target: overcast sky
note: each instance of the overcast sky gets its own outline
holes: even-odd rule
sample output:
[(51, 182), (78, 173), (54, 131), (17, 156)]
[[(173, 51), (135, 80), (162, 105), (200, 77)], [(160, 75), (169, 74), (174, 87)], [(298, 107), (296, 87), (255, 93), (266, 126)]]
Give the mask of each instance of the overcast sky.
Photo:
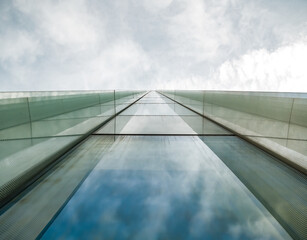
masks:
[(139, 89), (209, 89), (232, 90), (303, 91), (307, 92), (307, 0), (127, 0), (15, 0), (0, 0), (0, 91), (31, 90), (44, 90)]

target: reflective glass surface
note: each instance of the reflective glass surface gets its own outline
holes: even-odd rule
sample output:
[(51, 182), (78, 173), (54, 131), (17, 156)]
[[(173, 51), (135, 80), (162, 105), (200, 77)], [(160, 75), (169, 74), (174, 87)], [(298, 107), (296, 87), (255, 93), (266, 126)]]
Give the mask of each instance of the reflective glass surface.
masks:
[(198, 137), (134, 136), (123, 136), (117, 138), (112, 148), (103, 156), (98, 164), (50, 226), (41, 239), (77, 238), (82, 239), (104, 238), (109, 239), (215, 239), (289, 239), (288, 235), (279, 224), (263, 206), (224, 164)]
[(64, 92), (46, 92), (10, 93), (0, 94), (0, 191), (0, 207), (4, 204), (16, 190), (27, 184), (34, 176), (73, 146), (85, 136), (89, 134), (106, 121), (112, 117), (120, 110), (122, 110), (138, 99), (145, 91), (98, 91)]
[(231, 133), (210, 121), (199, 116), (162, 116), (164, 115), (156, 116), (151, 115), (149, 116), (122, 116), (120, 115), (106, 124), (106, 125), (96, 132), (96, 134), (162, 134), (186, 134), (190, 135), (205, 134), (221, 134), (232, 135)]
[(122, 113), (119, 115), (172, 115), (170, 116), (176, 115), (174, 116), (181, 115), (188, 115), (197, 116), (197, 114), (182, 106), (173, 102), (174, 103), (167, 103), (169, 104), (163, 103), (159, 104), (153, 103), (142, 104), (138, 103), (133, 105), (126, 110)]
[(131, 106), (114, 119), (97, 131), (96, 134), (187, 134), (191, 135), (204, 134), (231, 134), (230, 132), (190, 110), (180, 105), (169, 99), (165, 102), (166, 98), (155, 92), (151, 92), (142, 98), (135, 104)]
[[(284, 147), (279, 152), (286, 155), (285, 149), (295, 150), (298, 155), (307, 150), (305, 130), (305, 98), (298, 95), (285, 96), (276, 94), (203, 91), (164, 91), (165, 96), (157, 92), (125, 91), (95, 91), (91, 92), (61, 92), (12, 94), (9, 99), (0, 98), (0, 201), (13, 194), (35, 177), (34, 182), (0, 211), (0, 239), (213, 239), (306, 239), (307, 205), (307, 181), (306, 176), (265, 152), (236, 136), (221, 126), (227, 126), (234, 131), (243, 130), (245, 136), (258, 139), (263, 145)], [(209, 119), (199, 115), (206, 113)], [(261, 106), (268, 100), (266, 107)]]
[[(22, 93), (0, 94), (1, 97), (7, 96), (7, 99), (0, 98), (0, 140), (42, 137), (48, 137), (62, 135), (81, 135), (86, 133), (91, 129), (125, 108), (139, 98), (145, 91), (113, 91), (85, 92), (46, 92)], [(24, 98), (15, 98), (19, 96), (28, 96)]]
[(98, 137), (92, 136), (86, 141), (73, 151), (66, 155), (64, 159), (57, 164), (53, 170), (43, 178), (38, 180), (21, 196), (15, 200), (13, 205), (5, 211), (0, 212), (0, 239), (36, 239), (39, 234), (52, 219), (54, 215), (58, 212), (78, 186), (99, 161), (106, 151), (114, 142), (114, 136), (108, 136)]
[(271, 152), (282, 155), (287, 163), (305, 173), (307, 173), (307, 152), (306, 148), (307, 144), (307, 102), (306, 93), (280, 93), (258, 92), (212, 91), (176, 91), (160, 91), (166, 96), (198, 112), (232, 130)]
[(306, 235), (307, 205), (307, 176), (297, 171), (285, 164), (282, 164), (279, 160), (264, 152), (252, 145), (235, 136), (207, 136), (205, 137), (200, 137), (212, 150), (230, 169), (271, 212), (283, 225), (292, 235), (296, 239), (304, 239)]
[(153, 103), (158, 104), (169, 103), (173, 103), (173, 101), (163, 96), (162, 96), (156, 92), (154, 91), (149, 92), (144, 98), (143, 98), (138, 101), (138, 103)]

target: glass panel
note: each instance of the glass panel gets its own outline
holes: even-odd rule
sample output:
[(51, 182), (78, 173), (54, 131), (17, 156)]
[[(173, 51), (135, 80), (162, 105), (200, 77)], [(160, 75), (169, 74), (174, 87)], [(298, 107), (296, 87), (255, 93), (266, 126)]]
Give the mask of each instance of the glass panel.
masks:
[(32, 121), (40, 120), (45, 118), (54, 116), (88, 107), (99, 104), (99, 95), (97, 94), (91, 95), (86, 94), (82, 95), (72, 95), (56, 97), (50, 96), (52, 97), (41, 97), (29, 98), (29, 102), (31, 118)]
[[(21, 93), (1, 94), (1, 98), (5, 95), (12, 97), (8, 99), (0, 99), (0, 139), (9, 139), (26, 138), (48, 136), (64, 135), (65, 129), (68, 135), (75, 134), (83, 134), (96, 124), (96, 126), (104, 121), (106, 117), (114, 115), (114, 91), (107, 91), (105, 92), (80, 92), (36, 92), (22, 93), (29, 98), (13, 98), (20, 96)], [(89, 122), (89, 118), (103, 116), (99, 121), (97, 118)], [(86, 130), (82, 130), (81, 124), (88, 124), (88, 127), (82, 127)], [(43, 122), (47, 120), (48, 122)]]
[(184, 91), (176, 90), (175, 93), (175, 100), (192, 109), (202, 114), (203, 114), (204, 93), (204, 91)]
[[(200, 113), (202, 113), (227, 126), (244, 135), (251, 135), (286, 138), (288, 133), (290, 115), (292, 106), (292, 98), (280, 98), (264, 94), (238, 92), (194, 91), (175, 91), (175, 100), (192, 109)], [(204, 106), (202, 101), (206, 104)], [(305, 99), (301, 99), (303, 102)]]
[(115, 98), (116, 108), (116, 112), (118, 112), (122, 110), (130, 104), (137, 100), (140, 97), (145, 93), (142, 91), (115, 91)]
[(143, 97), (143, 98), (138, 101), (138, 103), (158, 103), (156, 104), (162, 103), (160, 104), (167, 103), (173, 103), (173, 101), (169, 99), (154, 91), (152, 91), (150, 92)]
[(30, 117), (28, 109), (28, 103), (26, 98), (20, 98), (18, 99), (0, 99), (0, 139), (8, 139), (20, 137), (25, 137), (23, 138), (31, 137), (31, 128), (29, 123), (30, 121)]
[(0, 129), (2, 129), (18, 125), (29, 122), (28, 104), (26, 98), (22, 98), (20, 99), (2, 99), (0, 102)]
[(126, 238), (143, 239), (264, 239), (290, 239), (288, 234), (262, 205), (208, 147), (197, 137), (135, 137), (121, 136), (115, 141), (116, 151), (112, 148), (104, 156), (79, 189), (55, 219), (42, 237), (42, 239), (91, 238), (122, 239)]
[(43, 169), (55, 159), (60, 156), (73, 146), (78, 139), (78, 137), (53, 137), (51, 138), (46, 138), (32, 142), (30, 146), (22, 149), (17, 146), (14, 148), (18, 151), (11, 154), (10, 155), (6, 153), (4, 157), (0, 162), (0, 202), (2, 205), (4, 200), (9, 196), (14, 193), (15, 190), (31, 179), (39, 173)]
[(70, 112), (54, 116), (55, 117), (46, 118), (43, 120), (65, 119), (86, 118), (92, 117), (103, 116), (110, 116), (114, 115), (114, 103), (113, 101), (110, 103), (100, 104), (98, 105), (74, 111), (70, 111)]
[[(210, 117), (219, 122), (220, 122), (226, 126), (231, 128), (238, 132), (242, 133), (244, 135), (258, 136), (262, 136), (280, 138), (287, 138), (288, 130), (289, 124), (288, 126), (288, 121), (286, 122), (281, 121), (277, 121), (271, 118), (268, 118), (257, 115), (254, 115), (244, 112), (237, 111), (232, 109), (228, 109), (223, 107), (210, 105), (211, 104), (205, 104), (205, 114)], [(211, 113), (208, 112), (210, 108)]]
[(126, 122), (121, 124), (120, 123), (116, 123), (117, 121), (117, 117), (112, 119), (105, 124), (99, 129), (94, 133), (97, 134), (114, 134), (121, 131), (122, 129), (129, 120), (126, 120)]
[(197, 114), (179, 105), (174, 103), (162, 104), (156, 104), (150, 103), (152, 104), (135, 104), (130, 107), (122, 113), (119, 115), (195, 115)]
[(287, 147), (294, 150), (295, 151), (303, 154), (307, 157), (307, 99), (294, 99), (289, 129)]
[(4, 141), (0, 141), (0, 162), (4, 160), (8, 156), (23, 150), (37, 144), (41, 142), (46, 141), (46, 138), (39, 138), (33, 139), (30, 138), (26, 139), (13, 139)]
[(31, 124), (29, 121), (29, 123), (17, 125), (15, 126), (3, 129), (0, 130), (0, 140), (12, 139), (25, 138), (31, 138), (32, 136), (32, 131)]
[[(80, 92), (74, 91), (64, 91), (62, 92), (34, 92), (12, 93), (0, 93), (0, 139), (23, 139), (45, 137), (69, 135), (82, 135), (88, 132), (115, 114), (114, 103), (114, 96), (120, 105), (116, 107), (118, 111), (145, 93), (140, 91), (87, 91)], [(25, 95), (28, 98), (17, 98)], [(9, 99), (4, 99), (5, 96)]]
[(53, 217), (61, 208), (74, 191), (87, 175), (96, 165), (109, 147), (114, 143), (114, 136), (94, 137), (88, 138), (85, 142), (65, 156), (65, 158), (56, 165), (51, 173), (46, 175), (46, 177), (35, 182), (28, 191), (24, 194), (8, 209), (0, 214), (0, 239), (36, 239), (39, 234)]
[(159, 103), (161, 104), (166, 103), (170, 103), (174, 102), (170, 100), (165, 98), (144, 98), (146, 97), (143, 98), (137, 102), (140, 103), (154, 103), (159, 104)]
[[(287, 163), (301, 171), (306, 173), (307, 165), (306, 143), (307, 139), (307, 104), (306, 93), (277, 93), (255, 92), (234, 92), (212, 91), (163, 91), (161, 92), (190, 108), (200, 113), (204, 112), (204, 115), (232, 130), (250, 139), (257, 144), (264, 147), (270, 151), (283, 156)], [(197, 103), (200, 106), (202, 96), (204, 101), (203, 110), (197, 108)]]
[(177, 116), (117, 116), (113, 123), (109, 123), (95, 133), (101, 134), (110, 133), (114, 133), (114, 132), (105, 132), (105, 128), (112, 130), (112, 126), (115, 124), (115, 133), (119, 134), (197, 134), (190, 126), (189, 127), (181, 117)]
[(231, 133), (184, 107), (173, 102), (166, 104), (167, 103), (161, 104), (152, 103), (151, 104), (152, 99), (162, 99), (159, 94), (151, 92), (141, 99), (149, 100), (150, 103), (144, 104), (137, 103), (131, 106), (95, 133), (100, 134), (176, 134), (231, 134)]
[(307, 140), (295, 140), (287, 139), (286, 142), (285, 146), (288, 148), (292, 149), (293, 150), (306, 156), (307, 156)]
[[(88, 134), (115, 114), (115, 104), (114, 97), (121, 104), (119, 108), (125, 107), (143, 94), (145, 92), (137, 91), (118, 91), (118, 95), (115, 91), (96, 91), (64, 92), (37, 92), (0, 94), (0, 139), (4, 141), (0, 143), (1, 152), (0, 157), (1, 168), (0, 173), (0, 206), (2, 206), (6, 200), (16, 189), (20, 189), (50, 163), (82, 139), (83, 135)], [(26, 96), (26, 98), (17, 98), (21, 96)], [(58, 136), (68, 136), (60, 138)], [(7, 95), (8, 99), (4, 98)]]
[(32, 123), (32, 127), (33, 137), (59, 136), (72, 135), (82, 135), (87, 133), (97, 126), (102, 123), (110, 117), (92, 117), (90, 118), (84, 118), (66, 119), (44, 120), (40, 121), (36, 121)]
[(301, 125), (299, 126), (307, 127), (307, 121), (306, 123), (307, 115), (307, 100), (305, 99), (294, 99), (293, 108), (292, 110), (291, 121), (292, 124)]
[[(15, 203), (19, 211), (7, 211), (0, 218), (0, 232), (8, 226), (7, 221), (15, 226), (6, 231), (14, 235), (15, 228), (26, 230), (28, 225), (35, 226), (34, 219), (38, 216), (44, 216), (29, 239), (35, 238), (69, 196), (88, 171), (87, 162), (100, 162), (49, 229), (44, 237), (49, 238), (60, 236), (65, 238), (67, 233), (71, 237), (96, 236), (101, 233), (107, 238), (118, 237), (184, 239), (222, 238), (261, 239), (285, 239), (289, 237), (272, 215), (277, 218), (293, 237), (303, 238), (306, 215), (306, 176), (296, 172), (253, 146), (249, 148), (247, 143), (232, 137), (203, 138), (180, 136), (113, 136), (95, 136), (96, 141), (89, 140), (80, 145), (82, 163), (75, 165), (76, 160), (73, 155), (65, 169), (60, 167), (49, 176), (44, 186), (37, 192), (28, 191), (24, 199)], [(145, 92), (137, 91), (45, 93), (22, 94), (30, 99), (0, 99), (0, 121), (3, 125), (0, 134), (0, 201), (38, 174), (49, 164), (69, 150), (87, 133), (138, 99)], [(206, 114), (222, 124), (259, 140), (263, 145), (284, 151), (271, 143), (306, 154), (306, 143), (305, 98), (281, 100), (279, 95), (259, 93), (255, 94), (194, 91), (168, 91), (168, 95), (198, 112)], [(156, 92), (149, 92), (147, 95), (97, 131), (96, 134), (196, 134), (233, 135), (230, 132)], [(83, 175), (64, 172), (73, 169), (84, 170)], [(98, 155), (94, 152), (107, 146), (111, 149)], [(243, 185), (224, 163), (236, 174), (247, 187)], [(90, 142), (96, 146), (94, 150), (89, 146)], [(22, 207), (27, 210), (22, 217)], [(45, 209), (50, 204), (52, 211)], [(212, 147), (213, 153), (204, 143)], [(101, 137), (111, 140), (104, 142)], [(260, 198), (261, 204), (254, 196)]]
[(208, 134), (221, 135), (219, 134), (226, 135), (233, 135), (232, 133), (225, 129), (219, 126), (211, 121), (200, 116), (181, 116), (181, 117), (185, 123), (191, 127), (195, 133), (200, 134)]
[(260, 150), (254, 146), (236, 137), (200, 137), (214, 152), (236, 175), (266, 207), (277, 218), (294, 238), (299, 239), (304, 239), (306, 235), (307, 203), (307, 177), (281, 162), (277, 159)]
[(136, 116), (125, 115), (114, 118), (96, 132), (96, 134), (160, 134), (213, 134), (232, 135), (232, 133), (219, 126), (212, 122), (200, 116)]
[[(141, 104), (139, 102), (131, 106), (95, 133), (100, 134), (176, 134), (231, 134), (231, 133), (219, 126), (184, 107), (173, 102), (166, 104), (159, 104), (153, 103)], [(142, 98), (149, 102), (153, 99), (162, 99), (159, 94), (151, 92)]]

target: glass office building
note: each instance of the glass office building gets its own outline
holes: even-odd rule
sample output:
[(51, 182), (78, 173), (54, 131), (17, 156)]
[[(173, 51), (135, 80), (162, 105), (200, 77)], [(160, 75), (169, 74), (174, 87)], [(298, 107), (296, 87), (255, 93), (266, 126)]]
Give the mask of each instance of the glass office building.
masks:
[(232, 92), (210, 91), (99, 91), (73, 92), (42, 92), (0, 93), (0, 239), (218, 239), (307, 239), (307, 95), (298, 93)]

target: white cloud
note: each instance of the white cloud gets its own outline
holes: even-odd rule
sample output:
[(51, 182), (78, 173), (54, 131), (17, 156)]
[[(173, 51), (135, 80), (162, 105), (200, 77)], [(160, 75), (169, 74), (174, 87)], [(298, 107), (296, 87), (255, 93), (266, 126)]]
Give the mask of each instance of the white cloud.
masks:
[(227, 89), (261, 90), (296, 91), (307, 91), (307, 73), (306, 69), (307, 55), (307, 40), (306, 38), (288, 45), (280, 47), (274, 51), (271, 52), (265, 49), (254, 50), (244, 55), (237, 59), (227, 61), (220, 66), (217, 73), (214, 77), (216, 82), (214, 88), (219, 88), (221, 87)]
[(168, 7), (173, 1), (174, 0), (154, 0), (156, 1), (148, 0), (143, 0), (142, 3), (146, 10), (150, 12), (156, 12), (164, 9)]
[[(109, 45), (109, 47), (104, 50), (100, 52), (99, 56), (88, 63), (85, 70), (89, 70), (90, 71), (89, 75), (91, 79), (100, 79), (95, 86), (101, 89), (106, 87), (111, 89), (115, 82), (121, 84), (117, 84), (117, 88), (130, 88), (132, 83), (137, 88), (142, 88), (142, 83), (135, 84), (135, 79), (139, 76), (150, 70), (150, 59), (141, 47), (137, 44), (131, 40), (127, 39), (120, 39)], [(89, 78), (89, 85), (91, 81)]]
[(194, 59), (193, 62), (204, 60), (212, 60), (219, 57), (219, 47), (223, 45), (229, 45), (235, 40), (231, 30), (231, 24), (224, 15), (224, 13), (227, 8), (227, 3), (230, 1), (219, 1), (218, 4), (207, 3), (204, 1), (196, 0), (194, 1), (184, 1), (184, 7), (182, 11), (169, 19), (170, 23), (168, 27), (172, 43), (172, 47), (175, 47), (174, 51), (178, 57), (185, 57)]
[[(15, 0), (0, 4), (0, 90), (98, 89), (130, 88), (225, 89), (241, 89), (282, 90), (297, 89), (301, 86), (300, 91), (307, 91), (307, 87), (299, 82), (305, 77), (303, 67), (299, 64), (306, 59), (300, 52), (304, 48), (299, 44), (305, 45), (307, 18), (306, 12), (307, 6), (303, 1), (297, 0), (289, 7), (287, 2), (282, 4), (274, 0), (269, 2), (261, 1), (227, 0), (216, 1), (210, 0), (174, 0), (142, 1), (128, 0), (123, 2), (90, 0), (37, 1), (33, 0)], [(294, 79), (296, 83), (291, 85), (287, 79)], [(289, 55), (293, 58), (293, 62), (288, 61)]]
[(5, 65), (9, 62), (19, 62), (24, 58), (28, 59), (28, 61), (32, 62), (35, 60), (36, 56), (40, 54), (40, 45), (39, 40), (35, 38), (30, 34), (24, 31), (19, 30), (7, 31), (6, 34), (0, 37), (0, 59)]
[(57, 44), (75, 47), (81, 47), (85, 48), (93, 44), (95, 44), (98, 39), (97, 28), (100, 34), (103, 30), (100, 24), (89, 10), (85, 0), (80, 0), (53, 1), (49, 0), (45, 1), (25, 0), (15, 0), (15, 7), (27, 16), (35, 23), (37, 34), (47, 38)]
[[(150, 70), (150, 60), (147, 55), (141, 47), (130, 39), (119, 39), (111, 43), (105, 48), (99, 51), (94, 55), (89, 57), (81, 55), (79, 59), (72, 59), (71, 62), (64, 66), (64, 69), (59, 69), (52, 73), (43, 74), (42, 79), (43, 83), (47, 84), (51, 84), (56, 87), (59, 86), (63, 89), (114, 89), (114, 85), (116, 84), (118, 89), (123, 89), (136, 88), (146, 88), (146, 85), (141, 83), (135, 83), (136, 79), (140, 78), (145, 73)], [(46, 84), (44, 87), (49, 87)]]

